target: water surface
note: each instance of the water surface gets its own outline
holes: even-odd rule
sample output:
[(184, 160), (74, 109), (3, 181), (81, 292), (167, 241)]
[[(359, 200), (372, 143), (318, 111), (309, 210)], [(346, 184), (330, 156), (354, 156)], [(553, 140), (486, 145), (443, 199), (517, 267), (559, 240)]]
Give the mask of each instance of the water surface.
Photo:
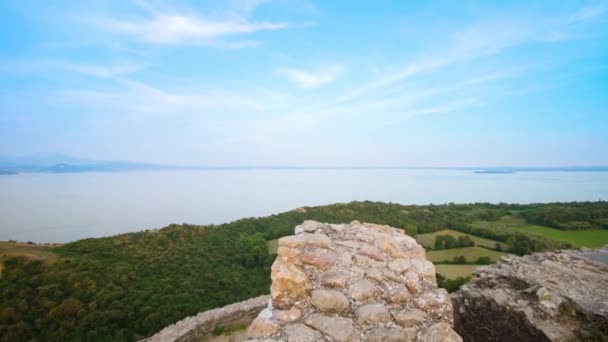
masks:
[(493, 202), (508, 202), (529, 203), (534, 202), (608, 200), (608, 172), (521, 172), (510, 174), (476, 174), (471, 171), (451, 170), (390, 170), (230, 170), (55, 174), (29, 173), (0, 177), (0, 240), (10, 239), (39, 242), (66, 242), (88, 237), (97, 237), (166, 226), (171, 223), (189, 223), (198, 224), (221, 223), (245, 217), (260, 216), (286, 211), (297, 207), (319, 205), (358, 200), (374, 200), (407, 204)]

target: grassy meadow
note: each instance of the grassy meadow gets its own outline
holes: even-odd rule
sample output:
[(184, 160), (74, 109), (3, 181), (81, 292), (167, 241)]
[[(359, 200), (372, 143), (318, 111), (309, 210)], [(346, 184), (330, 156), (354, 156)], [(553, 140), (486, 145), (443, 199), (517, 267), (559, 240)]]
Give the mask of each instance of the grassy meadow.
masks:
[(460, 265), (437, 264), (435, 267), (435, 272), (449, 279), (464, 278), (471, 276), (473, 272), (480, 265), (468, 265), (470, 264)]
[(473, 262), (479, 258), (484, 256), (489, 257), (492, 262), (495, 262), (499, 260), (501, 256), (505, 255), (507, 253), (486, 249), (488, 248), (476, 247), (466, 247), (462, 248), (455, 248), (451, 249), (439, 250), (428, 251), (426, 254), (427, 259), (432, 262), (436, 263), (448, 260), (449, 261), (456, 257), (460, 256), (464, 256), (468, 262)]
[(539, 235), (554, 240), (569, 243), (576, 247), (599, 247), (608, 244), (608, 229), (571, 230), (562, 230), (535, 225), (524, 225), (526, 226), (517, 227), (516, 229), (525, 233)]
[(449, 229), (438, 231), (433, 233), (419, 234), (415, 236), (416, 241), (426, 248), (433, 248), (435, 241), (435, 237), (439, 235), (449, 235), (453, 236), (457, 238), (461, 236), (468, 236), (474, 241), (477, 246), (481, 246), (493, 249), (495, 248), (496, 244), (500, 245), (501, 249), (506, 249), (507, 247), (505, 244), (497, 241), (479, 237), (469, 234)]

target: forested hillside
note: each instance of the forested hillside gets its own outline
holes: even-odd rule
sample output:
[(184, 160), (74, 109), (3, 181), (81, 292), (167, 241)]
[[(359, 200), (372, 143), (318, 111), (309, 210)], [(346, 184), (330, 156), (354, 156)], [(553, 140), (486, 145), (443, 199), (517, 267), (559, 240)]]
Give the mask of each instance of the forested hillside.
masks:
[(575, 228), (579, 234), (593, 233), (608, 237), (608, 202), (522, 205), (493, 204), (407, 206), (396, 204), (372, 202), (354, 202), (318, 207), (310, 207), (261, 218), (248, 218), (217, 226), (173, 225), (160, 229), (96, 239), (86, 239), (48, 249), (56, 255), (51, 262), (24, 257), (4, 256), (0, 288), (0, 341), (50, 340), (131, 341), (143, 338), (182, 318), (207, 309), (238, 301), (268, 292), (270, 265), (274, 257), (268, 254), (267, 241), (292, 233), (295, 226), (307, 219), (336, 223), (355, 220), (384, 224), (405, 229), (409, 235), (428, 233), (449, 229), (501, 242), (509, 252), (519, 254), (569, 247), (568, 243), (529, 232), (504, 222), (515, 222), (519, 225), (537, 224), (562, 230)]

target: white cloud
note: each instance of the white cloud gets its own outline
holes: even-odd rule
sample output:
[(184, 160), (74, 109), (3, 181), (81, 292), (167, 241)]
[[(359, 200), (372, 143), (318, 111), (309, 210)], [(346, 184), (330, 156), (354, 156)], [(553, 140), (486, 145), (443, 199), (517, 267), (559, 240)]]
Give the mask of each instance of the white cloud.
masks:
[(310, 71), (311, 70), (304, 70), (292, 68), (281, 68), (277, 71), (295, 83), (302, 88), (317, 88), (332, 82), (344, 71), (344, 67), (340, 65), (332, 65), (334, 66), (329, 66)]
[(179, 14), (172, 14), (168, 15), (159, 15), (149, 18), (133, 20), (105, 19), (99, 21), (99, 26), (103, 29), (112, 32), (127, 34), (137, 39), (150, 43), (168, 44), (190, 42), (203, 42), (232, 35), (251, 34), (260, 31), (276, 30), (285, 28), (289, 25), (286, 23), (264, 22), (252, 22), (244, 18), (218, 19), (214, 20), (204, 19), (193, 15)]
[[(390, 69), (383, 72), (377, 77), (337, 98), (334, 104), (339, 104), (359, 100), (363, 97), (384, 90), (409, 79), (424, 74), (431, 74), (443, 68), (475, 60), (480, 58), (499, 54), (505, 50), (531, 42), (556, 42), (570, 38), (567, 33), (560, 31), (567, 28), (568, 20), (560, 20), (555, 23), (551, 21), (543, 21), (536, 18), (493, 18), (489, 20), (485, 20), (451, 34), (439, 51), (421, 56), (397, 68)], [(594, 17), (600, 12), (596, 9), (592, 11)]]

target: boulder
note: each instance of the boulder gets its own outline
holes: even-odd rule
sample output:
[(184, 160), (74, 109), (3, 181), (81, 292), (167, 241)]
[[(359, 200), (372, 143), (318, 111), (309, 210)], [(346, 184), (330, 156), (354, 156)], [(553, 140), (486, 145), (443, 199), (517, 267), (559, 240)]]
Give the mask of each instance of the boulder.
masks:
[(363, 325), (366, 324), (373, 324), (390, 322), (391, 317), (386, 307), (382, 304), (366, 304), (368, 305), (363, 305), (357, 308), (356, 315), (358, 323)]
[(378, 287), (366, 279), (362, 279), (353, 284), (348, 288), (348, 292), (349, 296), (358, 301), (364, 301), (375, 296), (379, 291)]
[(522, 341), (602, 341), (608, 337), (608, 246), (594, 250), (566, 250), (555, 253), (541, 253), (520, 257), (503, 257), (502, 261), (495, 265), (481, 267), (476, 270), (472, 280), (452, 296), (456, 331), (467, 341), (501, 341), (505, 340)]
[(354, 330), (352, 321), (350, 318), (326, 316), (318, 314), (313, 314), (306, 318), (305, 323), (306, 324), (331, 338), (336, 341), (350, 341)]
[(336, 290), (314, 290), (311, 294), (311, 304), (321, 311), (326, 312), (332, 312), (339, 313), (345, 310), (349, 307), (349, 301), (347, 297), (341, 292)]

